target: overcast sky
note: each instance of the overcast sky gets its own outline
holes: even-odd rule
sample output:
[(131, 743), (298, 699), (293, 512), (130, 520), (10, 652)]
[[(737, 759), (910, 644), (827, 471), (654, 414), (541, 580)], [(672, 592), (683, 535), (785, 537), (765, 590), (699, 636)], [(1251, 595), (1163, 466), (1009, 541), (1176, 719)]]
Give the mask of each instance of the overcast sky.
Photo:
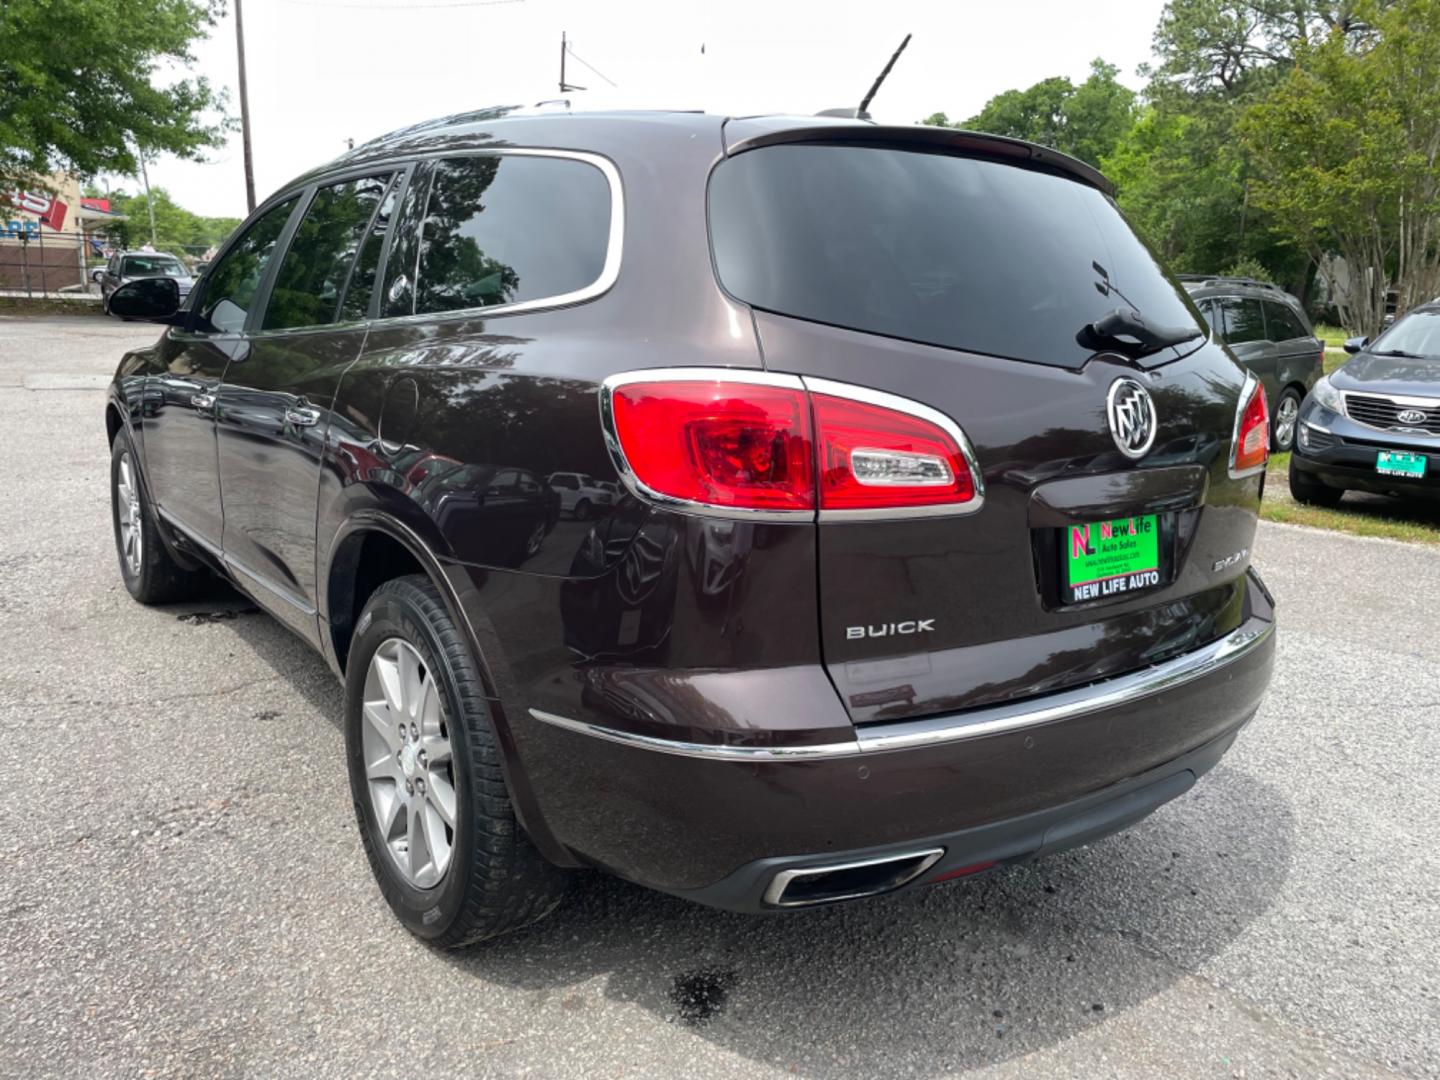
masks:
[[(614, 88), (572, 59), (566, 77), (592, 91), (570, 95), (573, 102), (688, 108), (727, 113), (788, 112), (804, 114), (857, 103), (906, 32), (915, 36), (871, 107), (876, 120), (910, 124), (938, 110), (957, 120), (974, 114), (991, 95), (1057, 74), (1081, 80), (1097, 55), (1119, 66), (1122, 80), (1138, 89), (1163, 0), (1079, 3), (1074, 0), (864, 0), (729, 0), (707, 3), (670, 0), (243, 0), (257, 195), (261, 199), (300, 173), (339, 154), (350, 136), (359, 142), (409, 123), (487, 105), (526, 103), (557, 97), (560, 32), (567, 31), (574, 52), (618, 85)], [(151, 166), (151, 184), (166, 187), (181, 206), (206, 215), (245, 215), (242, 157), (238, 133), (203, 165), (163, 157)], [(196, 49), (198, 70), (231, 90), (231, 112), (238, 116), (233, 10)]]

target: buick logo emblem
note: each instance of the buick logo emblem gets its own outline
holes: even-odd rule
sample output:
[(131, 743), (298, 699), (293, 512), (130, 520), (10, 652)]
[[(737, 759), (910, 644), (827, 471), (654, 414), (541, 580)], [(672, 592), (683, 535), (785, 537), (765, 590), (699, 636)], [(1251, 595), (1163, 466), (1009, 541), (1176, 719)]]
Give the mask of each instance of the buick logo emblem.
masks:
[(1415, 409), (1405, 409), (1397, 413), (1397, 420), (1402, 423), (1407, 424), (1423, 424), (1427, 419), (1427, 413), (1423, 411)]
[(1149, 452), (1156, 437), (1158, 422), (1155, 406), (1148, 390), (1133, 378), (1123, 377), (1112, 382), (1107, 399), (1107, 414), (1112, 435), (1119, 450), (1129, 458), (1139, 459)]

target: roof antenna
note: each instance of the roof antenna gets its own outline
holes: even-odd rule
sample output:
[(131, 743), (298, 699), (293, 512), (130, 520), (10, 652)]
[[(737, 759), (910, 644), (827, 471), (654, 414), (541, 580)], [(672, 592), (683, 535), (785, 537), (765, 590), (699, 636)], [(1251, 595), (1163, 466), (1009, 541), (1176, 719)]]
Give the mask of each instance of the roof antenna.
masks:
[(912, 35), (908, 33), (874, 82), (856, 110), (856, 117), (860, 119), (869, 119), (868, 107), (898, 59), (910, 42)]

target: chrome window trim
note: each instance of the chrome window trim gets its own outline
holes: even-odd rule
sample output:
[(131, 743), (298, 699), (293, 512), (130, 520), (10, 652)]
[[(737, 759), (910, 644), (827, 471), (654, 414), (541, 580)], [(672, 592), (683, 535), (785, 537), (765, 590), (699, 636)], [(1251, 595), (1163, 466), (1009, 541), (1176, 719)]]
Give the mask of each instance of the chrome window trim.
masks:
[(1058, 722), (1125, 705), (1176, 688), (1224, 669), (1260, 648), (1274, 633), (1275, 623), (1254, 619), (1217, 641), (1192, 652), (1144, 670), (1036, 699), (972, 710), (954, 716), (895, 723), (858, 729), (855, 738), (823, 744), (790, 746), (731, 746), (680, 741), (628, 732), (532, 708), (527, 711), (533, 719), (558, 728), (631, 747), (704, 760), (759, 763), (844, 758), (948, 744)]
[(973, 445), (957, 422), (943, 412), (915, 400), (857, 385), (811, 376), (803, 376), (802, 381), (809, 392), (870, 404), (903, 413), (933, 424), (946, 432), (959, 446), (969, 471), (974, 489), (974, 497), (965, 503), (947, 503), (928, 506), (873, 509), (819, 509), (818, 518), (821, 523), (831, 523), (896, 520), (916, 518), (965, 516), (980, 511), (985, 501), (984, 480)]
[(1269, 442), (1270, 438), (1268, 404), (1267, 400), (1267, 424), (1266, 431), (1267, 449), (1266, 460), (1257, 465), (1237, 472), (1235, 465), (1239, 445), (1240, 427), (1246, 406), (1250, 400), (1255, 388), (1260, 386), (1259, 381), (1253, 373), (1247, 371), (1245, 379), (1236, 409), (1229, 454), (1227, 471), (1230, 479), (1243, 479), (1263, 473), (1269, 464)]
[[(920, 402), (853, 384), (813, 377), (754, 369), (715, 367), (636, 369), (610, 376), (601, 382), (599, 401), (602, 431), (613, 464), (628, 489), (639, 498), (677, 512), (749, 522), (822, 522), (889, 521), (923, 517), (963, 516), (977, 512), (983, 505), (985, 493), (983, 477), (971, 442), (957, 423), (947, 415)], [(681, 499), (655, 491), (636, 476), (623, 451), (615, 425), (613, 407), (614, 390), (627, 385), (656, 381), (724, 381), (818, 393), (895, 410), (935, 424), (951, 436), (962, 450), (976, 493), (969, 502), (931, 506), (854, 510), (754, 510)]]
[[(622, 261), (625, 224), (625, 210), (622, 181), (617, 166), (608, 158), (592, 152), (538, 148), (505, 148), (460, 149), (408, 156), (403, 160), (432, 161), (481, 156), (513, 156), (547, 158), (578, 161), (597, 168), (609, 184), (611, 212), (605, 261), (598, 278), (590, 284), (572, 292), (505, 304), (383, 317), (368, 321), (373, 328), (457, 318), (486, 317), (567, 307), (593, 299), (608, 292), (618, 278)], [(417, 268), (423, 241), (423, 213), (416, 245)], [(418, 273), (412, 285), (418, 287)], [(431, 176), (426, 184), (434, 182)], [(428, 187), (425, 193), (428, 204)]]

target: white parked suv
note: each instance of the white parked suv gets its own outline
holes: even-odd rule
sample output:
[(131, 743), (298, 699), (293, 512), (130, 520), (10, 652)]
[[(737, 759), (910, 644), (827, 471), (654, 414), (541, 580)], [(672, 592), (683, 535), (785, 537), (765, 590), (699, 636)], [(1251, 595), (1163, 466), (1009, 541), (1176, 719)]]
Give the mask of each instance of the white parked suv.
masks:
[(562, 513), (569, 513), (577, 520), (588, 520), (596, 507), (612, 505), (617, 499), (615, 485), (602, 484), (589, 475), (571, 472), (559, 472), (550, 475), (547, 481), (548, 486), (560, 495), (560, 508)]

